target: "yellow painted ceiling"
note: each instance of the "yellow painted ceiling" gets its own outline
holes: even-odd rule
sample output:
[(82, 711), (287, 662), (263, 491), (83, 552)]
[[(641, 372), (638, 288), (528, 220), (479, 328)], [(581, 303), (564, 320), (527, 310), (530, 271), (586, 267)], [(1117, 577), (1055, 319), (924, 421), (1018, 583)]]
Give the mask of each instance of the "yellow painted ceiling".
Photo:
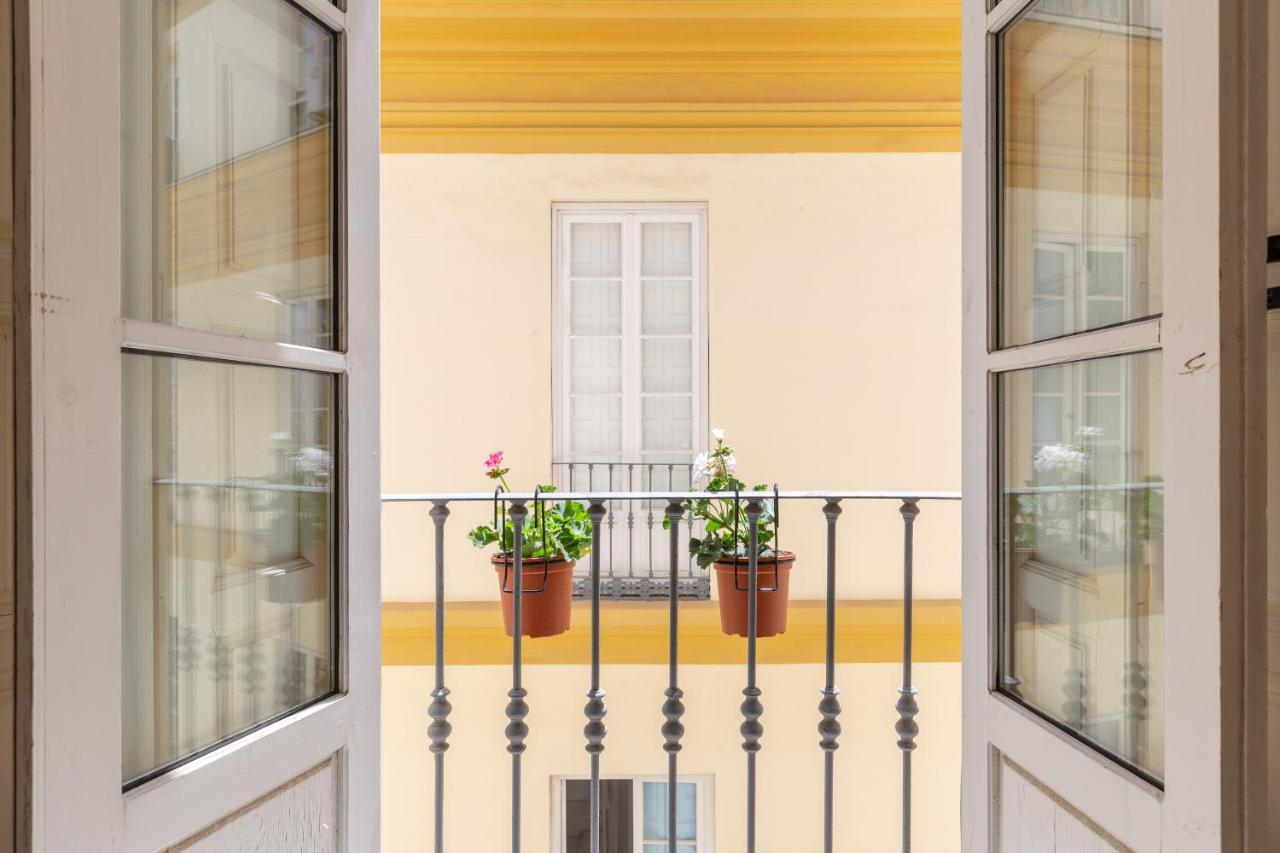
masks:
[(382, 7), (382, 145), (387, 152), (714, 152), (959, 150), (960, 125), (960, 0), (384, 0)]

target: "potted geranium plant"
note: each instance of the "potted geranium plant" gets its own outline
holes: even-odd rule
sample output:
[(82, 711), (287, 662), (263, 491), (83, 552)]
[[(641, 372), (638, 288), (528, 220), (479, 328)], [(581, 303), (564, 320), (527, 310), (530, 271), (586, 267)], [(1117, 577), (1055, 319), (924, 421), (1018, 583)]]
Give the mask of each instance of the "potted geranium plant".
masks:
[[(591, 522), (585, 507), (574, 501), (557, 502), (538, 500), (531, 506), (522, 530), (521, 564), (522, 608), (522, 635), (532, 638), (554, 636), (569, 631), (571, 620), (572, 574), (577, 561), (589, 553), (592, 539)], [(481, 524), (468, 533), (474, 547), (483, 548), (497, 543), (499, 549), (491, 558), (499, 586), (505, 629), (508, 636), (514, 636), (514, 524), (509, 515), (504, 521), (495, 517), (494, 524)], [(487, 477), (499, 483), (502, 491), (510, 491), (505, 478), (510, 469), (504, 466), (502, 450), (489, 455), (485, 463)], [(555, 493), (552, 485), (539, 486), (539, 495)]]
[[(690, 538), (689, 549), (697, 564), (714, 571), (722, 629), (725, 634), (748, 636), (750, 524), (746, 511), (746, 500), (699, 498), (685, 502), (685, 510), (702, 523), (703, 536)], [(787, 626), (790, 575), (796, 556), (793, 552), (776, 550), (777, 529), (776, 510), (773, 498), (761, 498), (762, 513), (757, 523), (757, 637), (769, 637), (784, 633)], [(710, 452), (699, 454), (694, 463), (695, 490), (740, 495), (745, 492), (767, 492), (767, 485), (757, 485), (749, 489), (735, 474), (737, 460), (731, 447), (726, 444), (724, 429), (713, 429), (715, 447)], [(698, 487), (697, 482), (704, 479), (706, 486)], [(669, 521), (664, 518), (664, 527), (669, 528)]]

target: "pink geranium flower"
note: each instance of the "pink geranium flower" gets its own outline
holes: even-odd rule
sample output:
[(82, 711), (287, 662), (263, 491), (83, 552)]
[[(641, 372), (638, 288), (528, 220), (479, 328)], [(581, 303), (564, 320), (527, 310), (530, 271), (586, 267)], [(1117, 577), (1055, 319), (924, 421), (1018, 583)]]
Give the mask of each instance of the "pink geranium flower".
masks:
[(486, 475), (489, 479), (499, 481), (505, 490), (507, 486), (504, 476), (511, 470), (503, 465), (504, 455), (503, 451), (499, 450), (489, 454), (485, 462)]

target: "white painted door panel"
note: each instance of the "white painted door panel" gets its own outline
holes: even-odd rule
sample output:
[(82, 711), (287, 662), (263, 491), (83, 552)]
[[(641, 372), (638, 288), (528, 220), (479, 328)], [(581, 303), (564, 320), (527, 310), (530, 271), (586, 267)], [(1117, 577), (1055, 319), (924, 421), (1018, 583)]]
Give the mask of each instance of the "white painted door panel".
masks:
[[(1262, 110), (1266, 0), (998, 0), (965, 0), (964, 283), (964, 849), (971, 852), (1265, 851), (1265, 627), (1265, 480), (1260, 462), (1265, 451), (1264, 186), (1265, 128), (1248, 118)], [(1048, 382), (1056, 365), (1078, 365), (1076, 380)]]

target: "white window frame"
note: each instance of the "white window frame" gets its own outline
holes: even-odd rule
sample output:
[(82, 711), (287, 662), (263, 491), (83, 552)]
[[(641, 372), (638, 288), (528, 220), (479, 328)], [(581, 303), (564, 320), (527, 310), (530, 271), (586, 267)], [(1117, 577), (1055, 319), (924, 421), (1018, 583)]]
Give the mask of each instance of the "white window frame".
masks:
[[(1001, 793), (1000, 782), (1006, 760), (1032, 778), (1055, 812), (1138, 851), (1265, 850), (1265, 679), (1245, 676), (1265, 669), (1265, 596), (1255, 594), (1265, 581), (1265, 417), (1265, 193), (1266, 127), (1251, 119), (1265, 109), (1266, 4), (1260, 0), (1217, 0), (1178, 4), (1163, 20), (1163, 315), (1005, 350), (995, 348), (995, 310), (1000, 303), (994, 284), (998, 104), (994, 86), (996, 37), (1035, 0), (964, 0), (963, 303), (963, 676), (962, 831), (965, 853), (999, 851), (1002, 820), (1042, 827), (1049, 816)], [(1000, 372), (1148, 349), (1162, 352), (1165, 497), (1165, 767), (1162, 790), (999, 693), (995, 685), (999, 649), (995, 390)]]
[[(715, 820), (714, 809), (715, 797), (714, 776), (710, 774), (679, 775), (678, 783), (695, 783), (697, 808), (696, 844), (695, 853), (715, 853), (714, 835)], [(590, 777), (581, 775), (564, 775), (552, 777), (552, 836), (550, 849), (558, 853), (567, 853), (566, 824), (567, 819), (566, 800), (566, 783), (570, 781), (589, 781)], [(607, 774), (601, 776), (601, 781), (612, 780), (627, 780), (632, 782), (632, 797), (633, 849), (639, 853), (644, 850), (643, 825), (643, 786), (646, 782), (667, 784), (667, 775), (641, 775)]]
[[(122, 318), (122, 115), (122, 7), (118, 2), (83, 3), (70, 15), (60, 0), (30, 0), (16, 20), (17, 79), (16, 170), (19, 203), (16, 284), (25, 303), (17, 331), (29, 372), (21, 426), (23, 466), (29, 473), (19, 504), (35, 508), (18, 535), (27, 559), (20, 641), (30, 644), (30, 665), (20, 676), (31, 688), (20, 712), (19, 730), (31, 743), (29, 775), (20, 780), (20, 843), (32, 849), (151, 853), (193, 836), (326, 762), (333, 762), (339, 850), (366, 851), (379, 848), (379, 703), (380, 699), (378, 271), (379, 45), (377, 4), (352, 0), (347, 11), (325, 0), (286, 0), (337, 34), (336, 165), (339, 191), (334, 243), (339, 249), (340, 350), (326, 351)], [(122, 793), (121, 495), (122, 355), (124, 349), (317, 371), (338, 376), (338, 587), (334, 601), (338, 623), (337, 694), (237, 739), (131, 790)]]
[[(572, 223), (620, 223), (623, 229), (623, 303), (622, 314), (624, 348), (629, 340), (635, 352), (624, 352), (622, 446), (619, 463), (642, 462), (640, 428), (641, 370), (639, 349), (641, 337), (639, 233), (643, 223), (688, 222), (693, 230), (692, 344), (695, 363), (693, 373), (693, 431), (690, 458), (708, 448), (709, 416), (708, 365), (709, 361), (707, 204), (699, 202), (663, 203), (617, 203), (555, 203), (552, 208), (553, 229), (552, 380), (553, 402), (553, 462), (571, 463), (568, 372), (570, 361), (569, 233)], [(568, 486), (566, 465), (555, 465), (556, 486)]]

